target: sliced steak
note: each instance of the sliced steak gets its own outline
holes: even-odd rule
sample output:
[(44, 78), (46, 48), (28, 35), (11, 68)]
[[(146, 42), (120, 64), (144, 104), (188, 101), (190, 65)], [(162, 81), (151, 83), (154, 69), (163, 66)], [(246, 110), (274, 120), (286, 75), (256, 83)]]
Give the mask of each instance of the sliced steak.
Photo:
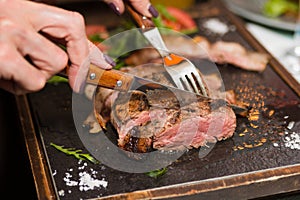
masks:
[(236, 117), (233, 111), (224, 103), (215, 107), (213, 102), (204, 101), (201, 99), (198, 101), (180, 104), (175, 96), (169, 91), (161, 90), (155, 90), (144, 93), (135, 91), (127, 94), (120, 93), (113, 105), (111, 116), (112, 123), (117, 130), (119, 135), (118, 143), (120, 147), (128, 151), (137, 152), (146, 152), (152, 149), (171, 149), (196, 148), (205, 145), (206, 141), (213, 142), (231, 137), (233, 135), (236, 125)]
[[(251, 71), (256, 71), (260, 72), (264, 71), (269, 61), (270, 57), (269, 55), (261, 52), (254, 51), (247, 49), (240, 44), (235, 42), (219, 41), (212, 43), (206, 38), (201, 36), (196, 36), (192, 39), (186, 37), (170, 36), (168, 35), (163, 37), (168, 49), (172, 52), (175, 52), (188, 58), (205, 58), (217, 63), (222, 64), (226, 63), (231, 64), (236, 67)], [(125, 61), (128, 65), (140, 65), (145, 63), (154, 62), (161, 62), (160, 55), (155, 49), (148, 48), (144, 48), (136, 51), (128, 57)]]
[[(95, 107), (96, 115), (100, 115), (103, 121), (99, 124), (104, 124), (110, 121), (115, 128), (118, 134), (118, 143), (119, 147), (127, 151), (140, 153), (147, 152), (157, 149), (172, 149), (197, 148), (206, 144), (206, 142), (214, 142), (231, 137), (235, 131), (236, 125), (236, 116), (231, 108), (227, 106), (225, 100), (215, 100), (209, 101), (198, 98), (180, 98), (170, 91), (166, 90), (148, 90), (144, 92), (135, 90), (128, 93), (118, 92), (101, 88), (98, 87), (95, 98)], [(162, 83), (171, 85), (160, 66), (155, 66), (145, 68), (145, 66), (129, 67), (122, 69), (123, 71), (148, 78)], [(97, 117), (98, 121), (101, 118)]]

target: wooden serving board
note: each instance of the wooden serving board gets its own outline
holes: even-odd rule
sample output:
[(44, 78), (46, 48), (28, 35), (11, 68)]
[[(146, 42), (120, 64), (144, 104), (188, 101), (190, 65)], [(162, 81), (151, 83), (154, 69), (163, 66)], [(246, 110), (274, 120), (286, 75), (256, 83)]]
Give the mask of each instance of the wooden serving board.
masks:
[[(270, 55), (271, 59), (265, 71), (261, 73), (247, 71), (228, 65), (218, 65), (221, 74), (226, 88), (235, 90), (239, 99), (255, 107), (261, 114), (259, 120), (255, 122), (243, 117), (237, 117), (237, 128), (233, 137), (224, 141), (218, 142), (209, 155), (203, 158), (199, 158), (197, 149), (191, 150), (186, 153), (168, 167), (166, 174), (158, 178), (152, 178), (143, 173), (127, 173), (116, 170), (102, 164), (94, 164), (88, 161), (80, 162), (72, 156), (68, 156), (54, 148), (51, 143), (70, 148), (80, 149), (84, 153), (89, 153), (81, 141), (74, 124), (72, 112), (72, 93), (68, 84), (64, 83), (56, 85), (48, 84), (42, 91), (24, 96), (17, 96), (17, 101), (25, 138), (39, 197), (43, 199), (167, 199), (251, 199), (281, 193), (300, 190), (300, 151), (286, 147), (284, 138), (294, 132), (300, 133), (300, 86), (282, 66)], [(199, 3), (190, 11), (197, 21), (199, 28), (199, 34), (208, 37), (212, 42), (220, 39), (237, 42), (249, 49), (261, 52), (268, 53), (245, 28), (243, 22), (224, 8), (220, 1), (209, 1), (204, 3)], [(210, 34), (200, 26), (204, 20), (215, 17), (230, 26), (232, 30), (221, 37), (217, 35)], [(80, 183), (80, 172), (87, 172), (91, 174), (94, 170), (96, 179), (106, 181), (107, 185), (84, 190), (77, 185), (71, 186), (67, 179)], [(89, 114), (83, 110), (91, 109), (87, 99), (82, 98), (82, 122)], [(116, 132), (109, 126), (106, 134), (112, 134)], [(289, 122), (295, 122), (292, 130), (288, 129)], [(89, 131), (83, 127), (81, 131)], [(83, 6), (78, 6), (79, 10)]]

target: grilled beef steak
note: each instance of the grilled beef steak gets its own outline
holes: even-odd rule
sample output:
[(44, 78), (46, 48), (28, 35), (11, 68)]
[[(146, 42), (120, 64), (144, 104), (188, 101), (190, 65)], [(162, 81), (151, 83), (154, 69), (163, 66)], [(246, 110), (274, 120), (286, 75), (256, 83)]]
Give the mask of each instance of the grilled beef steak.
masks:
[[(119, 147), (127, 151), (142, 153), (157, 149), (170, 149), (197, 148), (206, 144), (206, 142), (213, 142), (228, 138), (232, 136), (235, 130), (236, 124), (236, 117), (232, 109), (226, 105), (225, 100), (216, 100), (208, 101), (200, 98), (179, 100), (171, 91), (165, 90), (158, 90), (134, 91), (127, 93), (119, 92), (97, 87), (96, 95), (94, 99), (95, 103), (95, 113), (100, 125), (110, 121), (118, 132), (118, 143)], [(152, 66), (152, 67), (139, 66), (137, 67), (128, 67), (123, 69), (124, 71), (151, 79), (166, 84), (171, 84), (159, 67)]]
[[(183, 37), (173, 37), (168, 35), (163, 37), (168, 49), (172, 52), (175, 52), (188, 58), (207, 58), (213, 62), (221, 64), (227, 63), (231, 64), (236, 67), (251, 71), (256, 71), (260, 72), (264, 71), (270, 58), (268, 54), (263, 53), (249, 50), (244, 47), (240, 44), (235, 42), (222, 41), (218, 41), (213, 43), (206, 38), (201, 36), (195, 36), (193, 40)], [(125, 60), (128, 65), (140, 65), (145, 63), (154, 62), (161, 62), (161, 57), (157, 50), (149, 48), (146, 48), (138, 50), (132, 54)]]
[(218, 102), (210, 102), (201, 100), (192, 102), (188, 104), (181, 106), (176, 97), (170, 91), (160, 90), (153, 90), (146, 93), (138, 91), (124, 94), (120, 92), (114, 103), (111, 115), (111, 119), (114, 126), (117, 130), (119, 134), (119, 138), (118, 143), (120, 147), (128, 151), (139, 152), (146, 152), (152, 149), (170, 149), (197, 148), (203, 145), (208, 141), (213, 142), (231, 137), (236, 127), (236, 120), (235, 115), (231, 109), (221, 102), (219, 106), (213, 106)]

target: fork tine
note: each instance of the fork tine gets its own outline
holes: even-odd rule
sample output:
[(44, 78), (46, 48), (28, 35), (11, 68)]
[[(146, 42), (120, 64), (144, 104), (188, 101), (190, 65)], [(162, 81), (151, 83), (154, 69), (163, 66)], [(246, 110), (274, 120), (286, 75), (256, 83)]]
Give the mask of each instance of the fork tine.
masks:
[(180, 77), (181, 84), (182, 82), (184, 85), (184, 89), (185, 89), (191, 92), (195, 92), (188, 79), (188, 77), (186, 77), (187, 75)]
[[(203, 95), (206, 96), (208, 96), (206, 89), (205, 84), (202, 78), (198, 72), (194, 73), (195, 72), (192, 72), (193, 76), (199, 84), (199, 86)], [(194, 81), (193, 82), (194, 84)]]
[(172, 78), (174, 82), (179, 89), (187, 90), (194, 93), (201, 94), (208, 97), (208, 93), (206, 89), (206, 85), (205, 82), (202, 77), (200, 72), (197, 69), (192, 62), (185, 58), (175, 54), (171, 53), (163, 58), (164, 66), (167, 71)]
[(181, 80), (181, 76), (177, 76), (176, 78), (172, 77), (172, 79), (177, 87), (178, 88), (180, 89), (185, 90), (185, 86), (183, 84)]
[(200, 94), (199, 91), (197, 84), (195, 82), (194, 78), (192, 74), (186, 74), (185, 76), (187, 80), (188, 88), (189, 90), (198, 94)]

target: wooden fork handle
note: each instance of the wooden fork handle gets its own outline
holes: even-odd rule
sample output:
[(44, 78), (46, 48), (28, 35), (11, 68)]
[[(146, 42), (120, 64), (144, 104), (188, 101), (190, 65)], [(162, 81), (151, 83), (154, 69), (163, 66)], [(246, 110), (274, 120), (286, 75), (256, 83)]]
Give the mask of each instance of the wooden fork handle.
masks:
[(125, 8), (131, 16), (136, 23), (137, 27), (141, 28), (143, 31), (151, 28), (155, 27), (154, 23), (153, 23), (152, 19), (145, 16), (136, 11), (132, 6), (133, 5), (130, 5), (128, 1), (124, 1), (125, 3)]

